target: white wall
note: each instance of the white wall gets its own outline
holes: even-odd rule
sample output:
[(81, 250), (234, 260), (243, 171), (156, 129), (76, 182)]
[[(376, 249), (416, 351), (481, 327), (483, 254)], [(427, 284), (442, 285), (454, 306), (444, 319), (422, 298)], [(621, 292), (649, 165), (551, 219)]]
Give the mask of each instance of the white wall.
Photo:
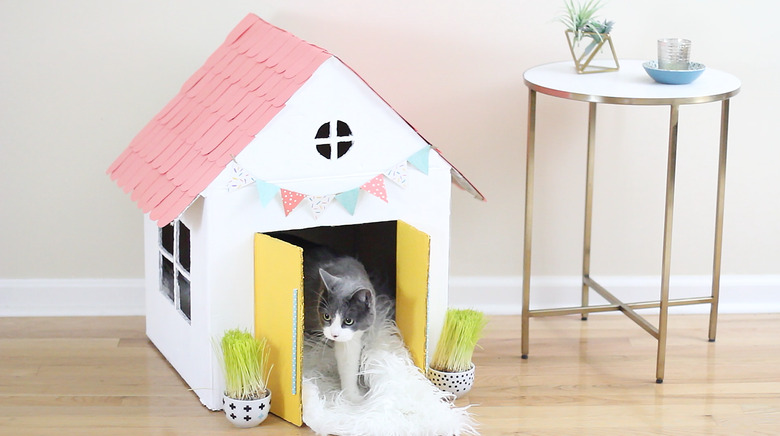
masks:
[[(0, 1), (0, 288), (16, 292), (19, 279), (136, 279), (142, 277), (142, 219), (134, 204), (103, 172), (151, 117), (159, 111), (248, 11), (333, 52), (363, 76), (376, 90), (474, 182), (489, 199), (484, 205), (457, 191), (453, 196), (451, 276), (466, 279), (483, 278), (515, 280), (521, 274), (524, 155), (528, 93), (522, 82), (523, 71), (537, 64), (568, 58), (562, 25), (555, 21), (563, 2), (519, 0), (332, 0), (206, 1), (142, 0), (115, 2), (92, 0)], [(723, 273), (732, 278), (767, 278), (772, 293), (780, 292), (780, 170), (780, 127), (773, 104), (780, 98), (780, 58), (776, 57), (774, 22), (780, 11), (780, 3), (768, 1), (684, 0), (613, 0), (601, 14), (617, 22), (613, 36), (620, 58), (652, 59), (655, 55), (655, 38), (677, 36), (693, 40), (693, 59), (737, 75), (743, 82), (742, 92), (733, 99), (724, 236)], [(603, 106), (600, 110), (597, 165), (593, 272), (609, 276), (653, 276), (659, 274), (667, 118), (667, 109)], [(569, 278), (579, 273), (587, 105), (539, 96), (534, 275)], [(719, 105), (684, 106), (681, 121), (673, 274), (700, 277), (708, 275), (711, 263)]]

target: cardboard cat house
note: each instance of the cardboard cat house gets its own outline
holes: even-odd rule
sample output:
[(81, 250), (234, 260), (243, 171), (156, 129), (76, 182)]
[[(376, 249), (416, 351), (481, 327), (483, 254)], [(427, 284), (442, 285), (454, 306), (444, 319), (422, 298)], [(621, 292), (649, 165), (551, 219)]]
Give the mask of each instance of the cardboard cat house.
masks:
[(292, 237), (327, 245), (358, 258), (396, 291), (397, 322), (416, 365), (424, 368), (439, 336), (447, 305), (450, 197), (452, 181), (481, 200), (482, 195), (351, 69), (326, 50), (305, 42), (250, 13), (165, 107), (151, 120), (107, 171), (145, 213), (146, 334), (209, 409), (222, 408), (223, 376), (211, 342), (229, 328), (244, 327), (268, 338), (274, 363), (271, 382), (274, 414), (301, 425), (301, 350), (303, 339), (302, 248), (288, 242)]

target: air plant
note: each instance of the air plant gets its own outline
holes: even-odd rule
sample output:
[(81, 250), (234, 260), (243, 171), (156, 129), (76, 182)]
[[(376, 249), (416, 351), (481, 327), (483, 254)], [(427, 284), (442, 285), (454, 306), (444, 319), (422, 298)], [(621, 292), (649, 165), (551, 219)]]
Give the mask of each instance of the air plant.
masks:
[(601, 0), (588, 0), (584, 3), (575, 3), (574, 0), (564, 0), (564, 5), (567, 13), (558, 18), (566, 26), (568, 30), (573, 33), (573, 44), (577, 44), (586, 35), (594, 40), (585, 48), (585, 54), (589, 53), (597, 44), (603, 41), (603, 35), (610, 33), (615, 22), (606, 20), (600, 21), (596, 19), (595, 14), (603, 5)]
[(256, 338), (246, 331), (234, 329), (225, 332), (219, 344), (225, 377), (225, 395), (238, 400), (263, 399), (267, 394), (267, 383), (271, 368), (269, 364), (269, 348), (265, 338)]
[(442, 333), (430, 365), (433, 369), (444, 372), (460, 372), (468, 370), (471, 366), (472, 355), (476, 345), (487, 322), (485, 315), (481, 312), (468, 309), (448, 309)]

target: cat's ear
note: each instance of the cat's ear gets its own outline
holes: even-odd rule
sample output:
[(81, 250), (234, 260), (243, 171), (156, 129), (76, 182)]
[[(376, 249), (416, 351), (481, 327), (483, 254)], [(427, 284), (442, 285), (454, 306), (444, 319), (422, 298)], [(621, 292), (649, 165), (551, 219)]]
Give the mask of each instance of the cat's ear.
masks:
[(371, 302), (371, 291), (367, 289), (360, 289), (354, 293), (352, 298), (356, 301), (370, 308)]
[(331, 290), (335, 288), (339, 280), (338, 278), (332, 275), (320, 267), (319, 272), (320, 276), (327, 289)]

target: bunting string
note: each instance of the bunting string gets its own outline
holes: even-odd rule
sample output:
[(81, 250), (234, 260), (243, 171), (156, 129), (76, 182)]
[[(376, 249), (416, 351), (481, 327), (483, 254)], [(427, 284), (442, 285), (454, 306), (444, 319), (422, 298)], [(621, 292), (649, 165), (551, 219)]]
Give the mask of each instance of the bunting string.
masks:
[(424, 174), (428, 175), (430, 146), (426, 146), (398, 164), (374, 177), (359, 187), (347, 191), (323, 195), (309, 195), (285, 189), (256, 177), (251, 174), (233, 159), (233, 164), (230, 170), (230, 177), (226, 186), (228, 191), (235, 191), (244, 187), (254, 184), (261, 204), (264, 208), (276, 197), (280, 195), (285, 216), (289, 216), (305, 199), (315, 219), (319, 218), (334, 200), (342, 206), (349, 214), (354, 215), (357, 205), (360, 192), (362, 191), (372, 195), (385, 202), (389, 202), (385, 182), (385, 178), (405, 189), (408, 185), (408, 178), (409, 164)]

